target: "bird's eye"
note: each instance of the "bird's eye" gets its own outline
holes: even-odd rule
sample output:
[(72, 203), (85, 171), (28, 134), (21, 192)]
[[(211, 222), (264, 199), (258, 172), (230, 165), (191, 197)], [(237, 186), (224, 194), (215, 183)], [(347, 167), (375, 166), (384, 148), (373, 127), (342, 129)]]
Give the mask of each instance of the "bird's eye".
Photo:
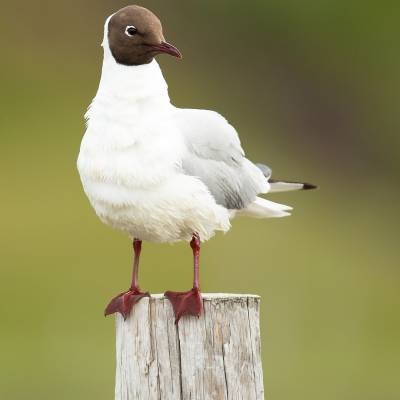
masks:
[(137, 32), (137, 28), (134, 26), (127, 26), (125, 30), (125, 34), (130, 37), (135, 35)]

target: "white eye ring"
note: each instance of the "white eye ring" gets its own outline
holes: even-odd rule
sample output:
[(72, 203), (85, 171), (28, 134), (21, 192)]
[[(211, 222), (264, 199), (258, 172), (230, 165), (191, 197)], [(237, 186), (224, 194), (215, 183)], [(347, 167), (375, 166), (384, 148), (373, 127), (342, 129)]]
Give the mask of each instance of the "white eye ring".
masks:
[(137, 28), (135, 26), (131, 25), (129, 26), (127, 26), (125, 30), (125, 34), (130, 37), (134, 36), (137, 32)]

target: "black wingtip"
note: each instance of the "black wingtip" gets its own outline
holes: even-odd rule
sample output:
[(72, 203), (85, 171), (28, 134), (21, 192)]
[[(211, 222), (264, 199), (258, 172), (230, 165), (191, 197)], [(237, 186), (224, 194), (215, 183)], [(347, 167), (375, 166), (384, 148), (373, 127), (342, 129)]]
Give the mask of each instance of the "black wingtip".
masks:
[(318, 189), (318, 186), (308, 183), (303, 183), (303, 190), (307, 190)]

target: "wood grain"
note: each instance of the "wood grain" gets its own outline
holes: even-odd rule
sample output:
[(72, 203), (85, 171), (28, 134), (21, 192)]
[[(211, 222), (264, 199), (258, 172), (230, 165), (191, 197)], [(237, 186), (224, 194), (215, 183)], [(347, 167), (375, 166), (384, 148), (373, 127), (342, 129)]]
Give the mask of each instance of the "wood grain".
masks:
[(115, 400), (260, 400), (264, 399), (262, 367), (260, 351), (259, 307), (260, 297), (252, 295), (218, 294), (203, 294), (204, 312), (200, 318), (183, 316), (178, 325), (174, 325), (174, 315), (169, 301), (161, 295), (153, 295), (151, 299), (144, 298), (135, 307), (131, 315), (125, 322), (119, 314), (116, 319), (117, 333), (117, 359)]

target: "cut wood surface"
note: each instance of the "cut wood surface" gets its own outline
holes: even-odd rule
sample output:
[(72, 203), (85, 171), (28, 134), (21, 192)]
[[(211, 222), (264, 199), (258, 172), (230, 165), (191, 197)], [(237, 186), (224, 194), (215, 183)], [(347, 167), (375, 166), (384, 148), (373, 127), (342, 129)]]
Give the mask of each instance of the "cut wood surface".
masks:
[(144, 298), (135, 306), (130, 316), (125, 322), (119, 314), (116, 320), (117, 336), (116, 400), (240, 400), (264, 400), (263, 380), (260, 347), (259, 309), (260, 297), (253, 295), (223, 294), (203, 294), (204, 312), (200, 318), (185, 316), (175, 326), (173, 310), (168, 300), (162, 295), (153, 295), (150, 299)]

